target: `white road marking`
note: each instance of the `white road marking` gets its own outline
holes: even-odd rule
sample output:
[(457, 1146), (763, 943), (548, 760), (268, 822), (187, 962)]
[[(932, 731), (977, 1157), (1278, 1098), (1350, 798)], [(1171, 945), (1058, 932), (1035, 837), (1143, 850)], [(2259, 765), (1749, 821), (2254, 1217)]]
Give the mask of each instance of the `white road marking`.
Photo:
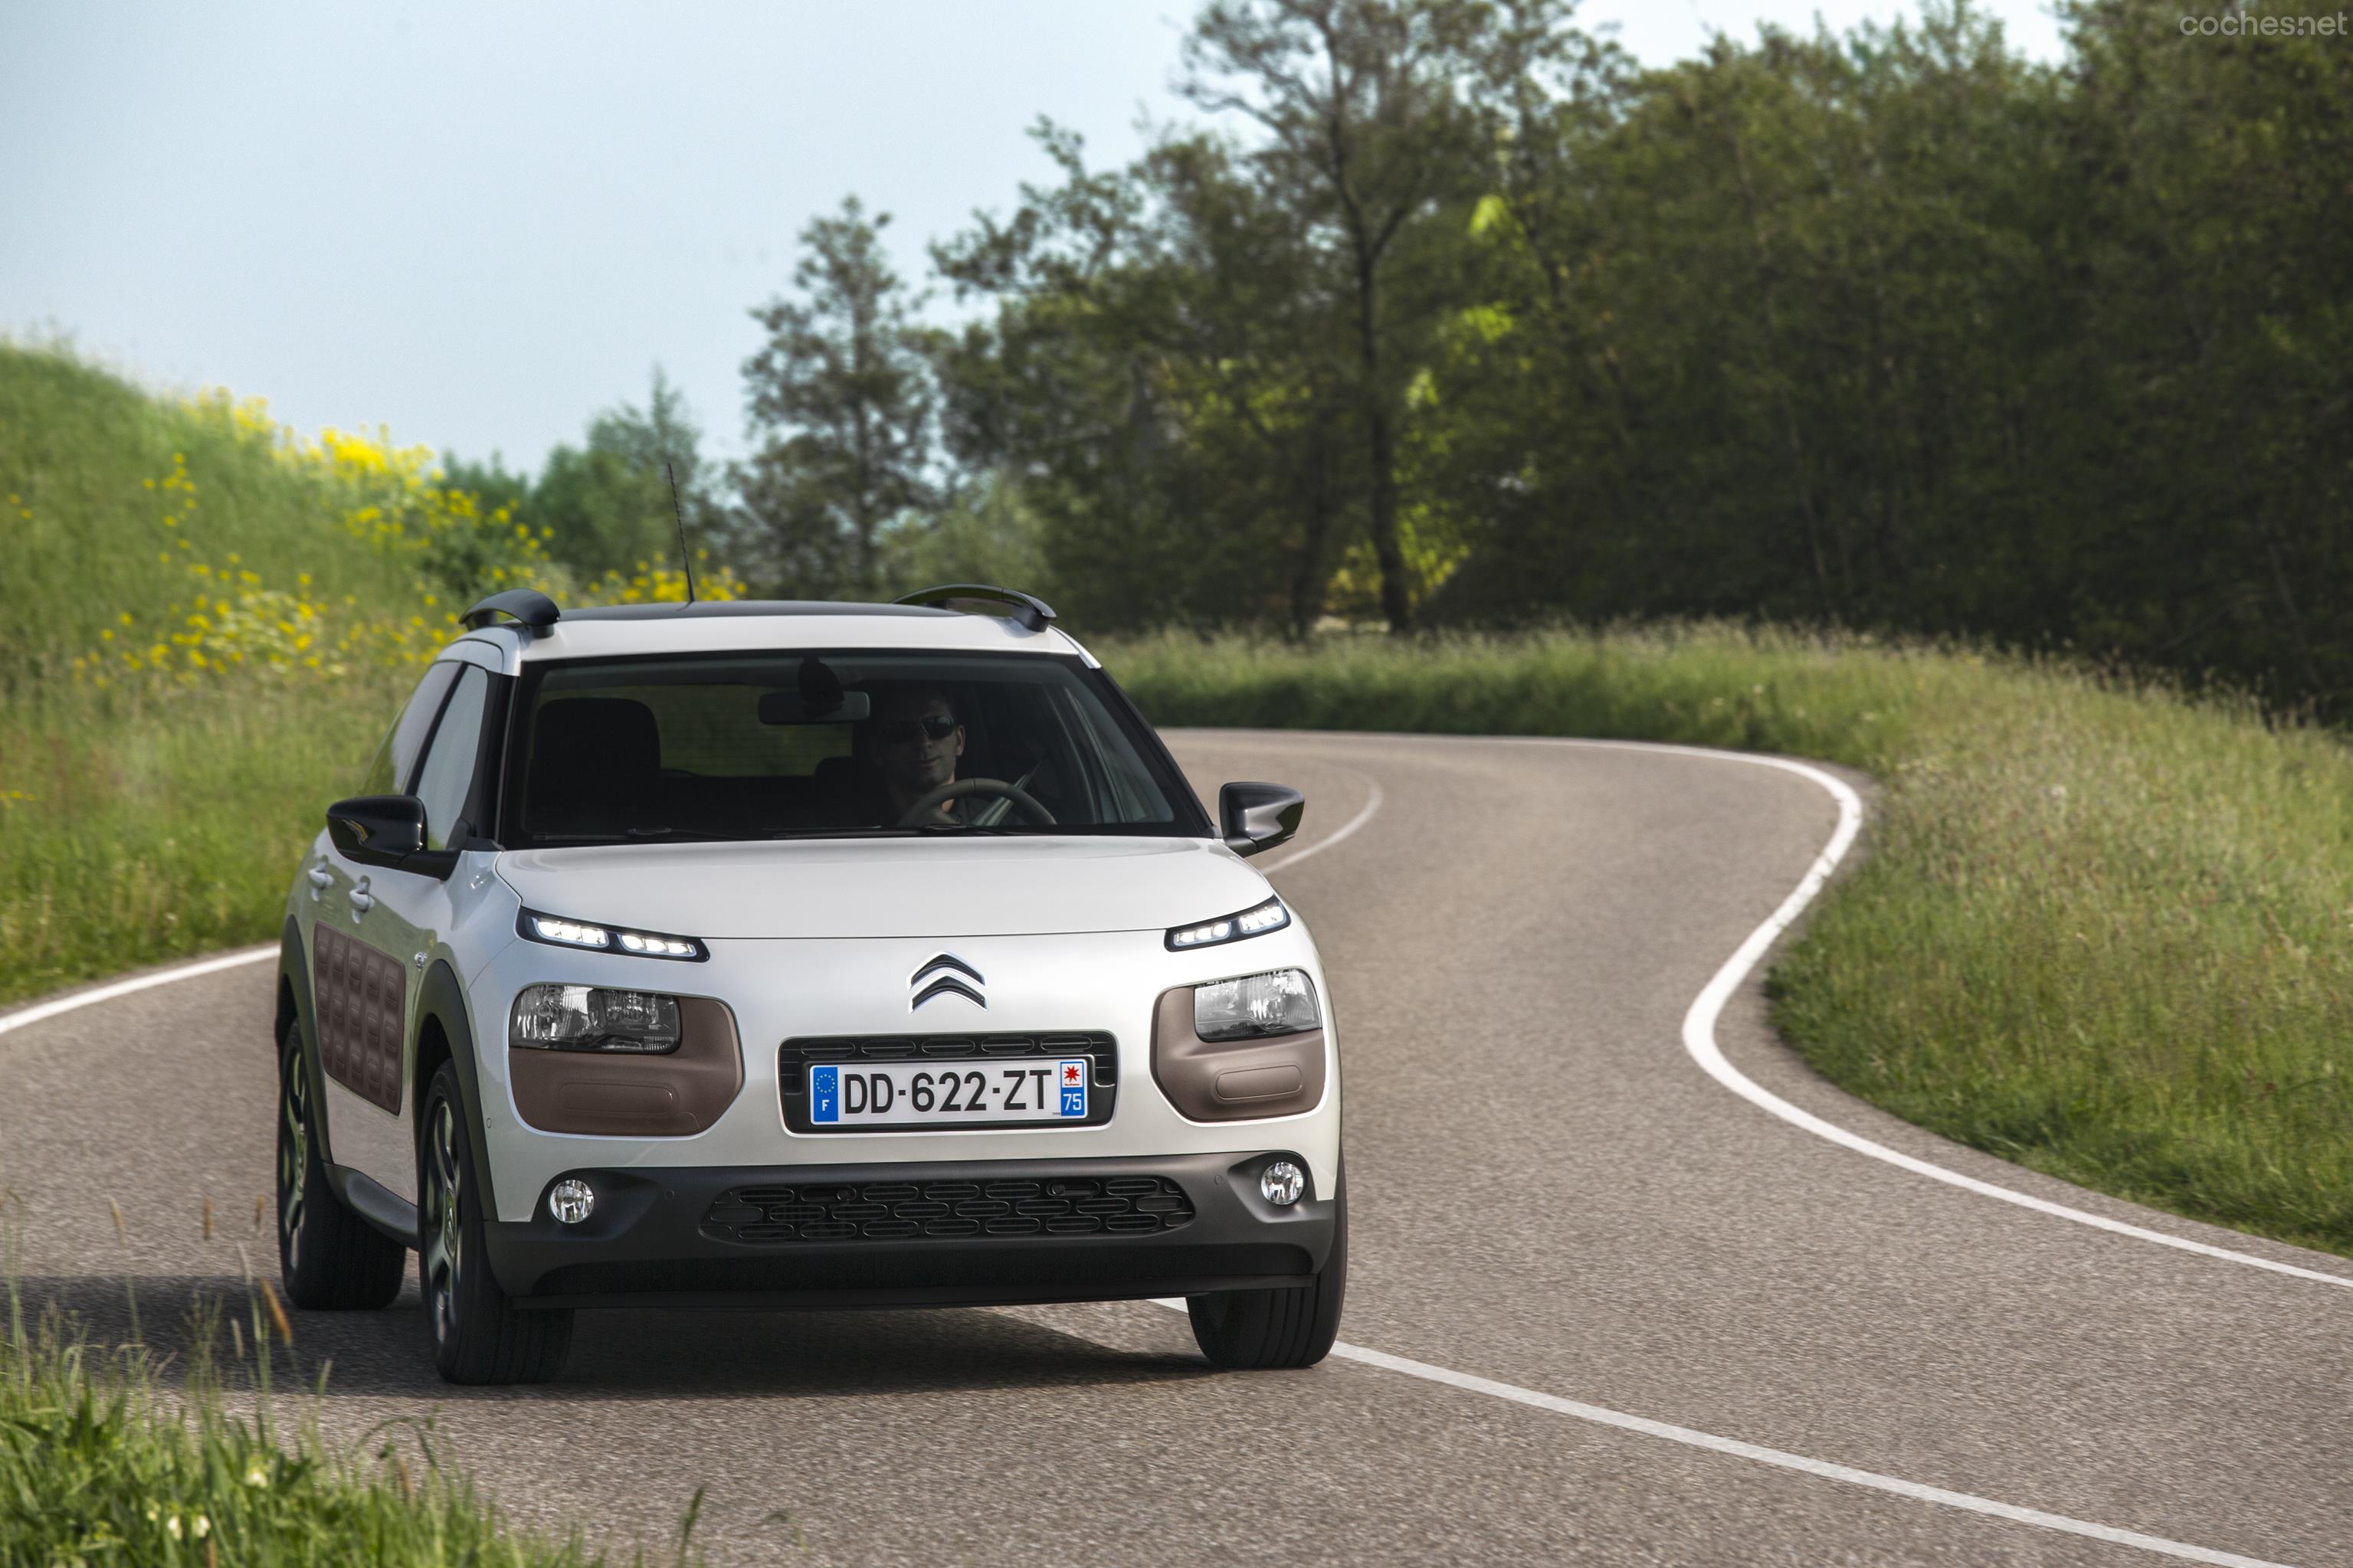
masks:
[(164, 970), (28, 1006), (0, 1016), (0, 1036), (58, 1016), (157, 986), (276, 957), (280, 950), (276, 943), (233, 951), (212, 958)]
[[(2353, 1277), (2306, 1268), (2158, 1231), (1991, 1184), (1888, 1147), (1836, 1125), (1778, 1097), (1739, 1071), (1723, 1055), (1714, 1032), (1724, 1005), (1764, 954), (1819, 892), (1859, 834), (1863, 811), (1860, 798), (1842, 780), (1808, 764), (1779, 757), (1655, 742), (1538, 737), (1511, 737), (1364, 735), (1356, 738), (1385, 740), (1483, 740), (1513, 744), (1642, 751), (1775, 768), (1804, 777), (1831, 794), (1839, 807), (1839, 822), (1829, 842), (1795, 890), (1723, 965), (1693, 1004), (1683, 1021), (1683, 1042), (1689, 1055), (1720, 1084), (1781, 1120), (1849, 1150), (1975, 1194), (2105, 1231), (2199, 1255), (2343, 1289), (2353, 1289)], [(1313, 731), (1319, 742), (1350, 732)]]
[(1367, 777), (1368, 796), (1364, 806), (1341, 827), (1329, 836), (1261, 868), (1261, 875), (1285, 869), (1346, 839), (1372, 818), (1380, 808), (1384, 798), (1382, 788), (1377, 782)]
[(1804, 763), (1777, 757), (1645, 744), (1640, 748), (1773, 767), (1804, 777), (1831, 794), (1839, 807), (1839, 823), (1828, 845), (1791, 895), (1731, 956), (1694, 1002), (1683, 1024), (1683, 1043), (1701, 1068), (1731, 1090), (1780, 1119), (1850, 1150), (1976, 1194), (2112, 1233), (2214, 1258), (2345, 1289), (2353, 1289), (2353, 1279), (2168, 1234), (1990, 1184), (1866, 1139), (1783, 1100), (1743, 1074), (1725, 1058), (1715, 1037), (1715, 1026), (1725, 1005), (1766, 952), (1818, 893), (1859, 834), (1863, 808), (1855, 792), (1841, 779)]
[(2242, 1568), (2286, 1568), (2283, 1564), (2006, 1503), (1782, 1451), (1626, 1414), (1345, 1343), (1335, 1343), (1333, 1355), (1399, 1373), (1641, 1435), (1922, 1501), (2199, 1563)]
[[(1334, 1357), (1607, 1426), (1905, 1498), (2198, 1563), (2241, 1568), (2287, 1568), (2284, 1564), (2026, 1508), (1810, 1458), (1630, 1415), (1340, 1342), (1331, 1349)], [(1155, 1299), (1155, 1304), (1183, 1311), (1183, 1299)]]

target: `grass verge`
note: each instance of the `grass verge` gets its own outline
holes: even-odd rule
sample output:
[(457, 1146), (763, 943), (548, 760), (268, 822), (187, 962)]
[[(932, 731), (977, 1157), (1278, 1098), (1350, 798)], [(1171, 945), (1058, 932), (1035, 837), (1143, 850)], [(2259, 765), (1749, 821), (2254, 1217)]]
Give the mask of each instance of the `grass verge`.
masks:
[(2066, 666), (1952, 649), (1704, 627), (1408, 642), (1349, 638), (1303, 647), (1166, 637), (1097, 648), (1155, 723), (1630, 738), (1782, 752), (1852, 764), (1884, 782), (1865, 860), (1826, 903), (1770, 977), (1777, 1026), (1810, 1063), (1848, 1091), (1947, 1136), (2048, 1173), (2187, 1215), (2353, 1257), (2353, 752), (2328, 732), (2269, 726), (2245, 703), (2206, 701)]
[(321, 812), (360, 772), (407, 682), (376, 679), (336, 685), (240, 683), (240, 688), (168, 689), (139, 697), (115, 693), (0, 705), (0, 1003), (185, 954), (276, 939), (293, 868), (322, 821)]
[[(198, 1310), (185, 1359), (176, 1368), (139, 1344), (94, 1346), (52, 1310), (31, 1323), (12, 1284), (6, 1335), (0, 1337), (0, 1563), (33, 1568), (97, 1568), (105, 1564), (151, 1564), (160, 1568), (593, 1568), (610, 1560), (582, 1540), (516, 1531), (440, 1455), (430, 1418), (389, 1421), (358, 1443), (340, 1446), (322, 1436), (314, 1418), (286, 1425), (270, 1383), (270, 1300), (250, 1301), (227, 1366), (216, 1360), (223, 1337), (219, 1310)], [(657, 1560), (689, 1563), (699, 1497), (683, 1518), (675, 1551)], [(640, 1568), (652, 1560), (641, 1548), (626, 1560)]]

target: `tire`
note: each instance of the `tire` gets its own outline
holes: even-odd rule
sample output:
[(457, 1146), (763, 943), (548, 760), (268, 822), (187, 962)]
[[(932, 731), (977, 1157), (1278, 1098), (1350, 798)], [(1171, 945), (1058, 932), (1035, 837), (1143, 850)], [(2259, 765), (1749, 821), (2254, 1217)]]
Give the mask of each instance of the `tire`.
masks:
[(419, 1268), (428, 1342), (442, 1378), (459, 1384), (547, 1383), (560, 1373), (571, 1342), (574, 1317), (570, 1309), (520, 1310), (499, 1285), (488, 1264), (478, 1174), (466, 1129), (467, 1114), (455, 1068), (445, 1061), (436, 1072), (427, 1093), (418, 1124)]
[(1347, 1205), (1344, 1174), (1335, 1194), (1335, 1223), (1332, 1245), (1324, 1268), (1301, 1287), (1217, 1292), (1187, 1298), (1187, 1310), (1198, 1345), (1212, 1364), (1226, 1369), (1294, 1369), (1309, 1367), (1325, 1358), (1335, 1342), (1345, 1292), (1347, 1260)]
[(406, 1269), (406, 1247), (376, 1229), (343, 1204), (326, 1180), (300, 1024), (289, 1026), (281, 1049), (277, 1145), (277, 1195), (281, 1277), (289, 1301), (307, 1310), (373, 1310), (385, 1308), (397, 1296)]

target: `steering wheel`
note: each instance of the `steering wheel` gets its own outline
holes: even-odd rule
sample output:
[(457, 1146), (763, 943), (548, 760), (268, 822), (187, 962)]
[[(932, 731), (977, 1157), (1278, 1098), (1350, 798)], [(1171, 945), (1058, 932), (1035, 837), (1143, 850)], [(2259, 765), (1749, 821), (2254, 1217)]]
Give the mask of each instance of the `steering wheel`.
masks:
[(975, 777), (952, 781), (931, 790), (913, 803), (897, 825), (900, 828), (933, 826), (923, 819), (947, 801), (977, 795), (1006, 799), (1032, 823), (1039, 826), (1056, 826), (1056, 818), (1033, 796), (1018, 785), (997, 779)]

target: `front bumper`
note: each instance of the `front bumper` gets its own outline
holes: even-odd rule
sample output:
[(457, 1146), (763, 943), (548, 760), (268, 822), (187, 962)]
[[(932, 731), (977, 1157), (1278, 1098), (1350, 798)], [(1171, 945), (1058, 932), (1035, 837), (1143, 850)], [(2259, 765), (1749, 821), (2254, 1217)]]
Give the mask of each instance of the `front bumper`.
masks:
[[(1257, 1176), (1271, 1159), (1300, 1157), (1282, 1150), (1165, 1157), (567, 1171), (596, 1190), (596, 1212), (579, 1225), (560, 1225), (538, 1203), (530, 1219), (485, 1225), (488, 1258), (500, 1285), (522, 1307), (726, 1306), (831, 1308), (1008, 1304), (1178, 1296), (1214, 1290), (1304, 1285), (1328, 1258), (1338, 1209), (1333, 1193), (1315, 1190), (1287, 1209), (1265, 1202)], [(776, 1233), (791, 1227), (721, 1223), (746, 1216), (743, 1191), (765, 1187), (872, 1189), (892, 1184), (945, 1193), (955, 1186), (1006, 1190), (1028, 1184), (1136, 1187), (1139, 1178), (1157, 1178), (1165, 1192), (1180, 1192), (1192, 1217), (1151, 1234), (890, 1235), (904, 1224), (877, 1222), (851, 1239), (787, 1236), (745, 1241), (738, 1232)]]
[[(1170, 953), (1160, 931), (971, 938), (955, 942), (955, 956), (988, 976), (987, 1009), (948, 995), (911, 1013), (907, 978), (942, 951), (940, 942), (890, 939), (818, 941), (709, 940), (710, 961), (692, 964), (561, 949), (515, 939), (470, 981), (488, 1172), (501, 1221), (532, 1221), (549, 1183), (572, 1171), (627, 1171), (654, 1183), (688, 1169), (1023, 1162), (1221, 1154), (1283, 1147), (1302, 1156), (1319, 1191), (1337, 1178), (1342, 1083), (1328, 991), (1303, 925), (1226, 946)], [(547, 1055), (508, 1048), (508, 1017), (521, 987), (543, 983), (662, 990), (722, 1002), (733, 1016), (740, 1047), (740, 1088), (702, 1131), (674, 1137), (593, 1131), (589, 1121), (542, 1125), (524, 1113), (530, 1085), (518, 1082), (515, 1058)], [(995, 1034), (1107, 1036), (1115, 1047), (1117, 1106), (1100, 1124), (821, 1132), (797, 1127), (793, 1076), (779, 1054), (791, 1040)], [(1254, 1115), (1193, 1117), (1155, 1080), (1152, 1047), (1155, 1004), (1171, 990), (1268, 968), (1303, 967), (1326, 999), (1322, 1097), (1310, 1107), (1271, 1101), (1241, 1107)], [(681, 1108), (692, 1097), (686, 1083), (670, 1083)]]

